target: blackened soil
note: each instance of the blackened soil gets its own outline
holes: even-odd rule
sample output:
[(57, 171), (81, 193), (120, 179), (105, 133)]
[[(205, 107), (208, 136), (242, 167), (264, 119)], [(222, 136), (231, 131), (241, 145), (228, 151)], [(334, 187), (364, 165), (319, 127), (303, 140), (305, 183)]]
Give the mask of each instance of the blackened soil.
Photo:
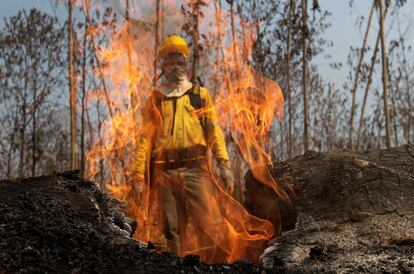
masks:
[(77, 172), (68, 172), (54, 175), (24, 179), (0, 181), (0, 273), (161, 273), (269, 273), (269, 271), (248, 262), (237, 263), (230, 265), (210, 265), (200, 262), (196, 257), (181, 258), (169, 253), (158, 254), (153, 248), (147, 248), (146, 244), (133, 240), (129, 236), (133, 230), (134, 224), (131, 220), (124, 216), (122, 203), (110, 197), (99, 189), (96, 184), (80, 179)]

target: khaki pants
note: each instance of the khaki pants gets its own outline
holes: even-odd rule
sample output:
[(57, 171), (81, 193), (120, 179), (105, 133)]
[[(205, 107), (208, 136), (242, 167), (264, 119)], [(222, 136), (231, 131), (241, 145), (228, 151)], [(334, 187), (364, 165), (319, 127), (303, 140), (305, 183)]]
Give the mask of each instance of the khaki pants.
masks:
[[(213, 260), (224, 261), (226, 254), (223, 248), (225, 244), (225, 228), (218, 204), (214, 194), (216, 190), (206, 163), (193, 167), (185, 167), (167, 170), (163, 170), (160, 168), (155, 168), (155, 181), (159, 186), (159, 194), (161, 201), (161, 206), (164, 212), (165, 228), (164, 232), (170, 251), (182, 256), (188, 251), (190, 252), (196, 249), (202, 260)], [(196, 235), (189, 235), (193, 240), (196, 239), (196, 243), (189, 245), (185, 238), (187, 225), (190, 220)]]

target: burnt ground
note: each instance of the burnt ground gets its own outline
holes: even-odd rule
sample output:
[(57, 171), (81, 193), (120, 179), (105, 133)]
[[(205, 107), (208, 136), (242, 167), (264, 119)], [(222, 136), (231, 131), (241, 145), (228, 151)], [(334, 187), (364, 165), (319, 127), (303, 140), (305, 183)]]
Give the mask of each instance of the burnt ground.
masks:
[(414, 273), (414, 144), (389, 149), (358, 152), (345, 150), (321, 153), (310, 151), (291, 160), (274, 163), (273, 174), (277, 181), (290, 197), (290, 202), (281, 200), (271, 191), (256, 181), (249, 173), (246, 177), (246, 206), (254, 215), (266, 218), (276, 223), (279, 209), (282, 221), (282, 234), (272, 240), (262, 256), (263, 268), (243, 260), (229, 265), (208, 265), (191, 256), (183, 258), (167, 253), (158, 254), (150, 245), (133, 240), (130, 236), (135, 224), (123, 214), (123, 204), (101, 192), (95, 183), (81, 180), (76, 172), (24, 179), (0, 181), (0, 273), (205, 273)]
[(123, 205), (119, 202), (100, 191), (95, 183), (81, 180), (76, 173), (68, 173), (24, 179), (0, 181), (0, 273), (162, 273), (269, 273), (275, 271), (267, 270), (245, 261), (240, 261), (230, 265), (210, 265), (199, 262), (198, 258), (189, 256), (184, 258), (180, 258), (170, 253), (159, 254), (149, 245), (133, 240), (129, 236), (135, 224), (123, 214)]
[(284, 273), (414, 273), (414, 228), (413, 218), (393, 215), (373, 217), (354, 223), (345, 223), (341, 224), (331, 221), (317, 221), (305, 218), (295, 229), (284, 233), (273, 241), (272, 245), (268, 248), (263, 256), (265, 265), (269, 267)]
[(291, 196), (291, 206), (285, 201), (281, 201), (271, 192), (254, 182), (254, 178), (247, 179), (247, 206), (256, 215), (271, 219), (279, 207), (282, 212), (282, 234), (274, 239), (262, 257), (265, 266), (285, 273), (414, 273), (414, 145), (405, 145), (395, 148), (358, 152), (346, 150), (319, 153), (311, 151), (288, 161), (276, 162), (273, 169), (275, 179)]

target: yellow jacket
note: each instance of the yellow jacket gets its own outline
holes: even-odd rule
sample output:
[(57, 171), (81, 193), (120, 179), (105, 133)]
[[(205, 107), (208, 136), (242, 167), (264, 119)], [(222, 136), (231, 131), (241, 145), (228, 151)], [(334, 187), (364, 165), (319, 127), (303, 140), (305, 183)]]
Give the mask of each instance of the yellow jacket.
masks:
[[(136, 169), (138, 178), (145, 179), (145, 172), (149, 172), (149, 160), (161, 150), (165, 150), (189, 148), (199, 145), (206, 146), (211, 145), (215, 158), (219, 160), (229, 160), (223, 133), (218, 123), (217, 115), (210, 95), (206, 88), (200, 87), (199, 92), (201, 98), (204, 103), (203, 109), (196, 110), (190, 101), (189, 91), (180, 97), (157, 99), (164, 95), (155, 93), (147, 102), (142, 112), (143, 122), (143, 136), (139, 142), (136, 163)], [(209, 139), (210, 145), (206, 143), (203, 130), (199, 118), (200, 116), (208, 119), (209, 123)]]

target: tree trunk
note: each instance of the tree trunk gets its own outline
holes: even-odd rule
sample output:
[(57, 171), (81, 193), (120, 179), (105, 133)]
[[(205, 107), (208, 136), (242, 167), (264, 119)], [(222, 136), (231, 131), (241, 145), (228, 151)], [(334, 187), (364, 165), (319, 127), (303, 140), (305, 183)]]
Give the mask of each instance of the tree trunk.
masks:
[[(101, 135), (102, 128), (102, 124), (103, 124), (101, 116), (100, 104), (98, 100), (97, 102), (96, 108), (97, 112), (98, 128), (98, 140), (102, 140), (102, 133)], [(100, 168), (99, 177), (99, 182), (98, 182), (101, 188), (101, 189), (105, 189), (104, 172), (104, 167), (103, 160), (101, 159), (99, 159), (99, 170)]]
[(72, 15), (73, 11), (73, 5), (72, 0), (68, 0), (69, 13), (68, 20), (68, 69), (69, 89), (70, 97), (69, 95), (70, 107), (70, 132), (71, 154), (71, 169), (78, 169), (78, 154), (77, 133), (76, 104), (77, 106), (76, 81), (76, 75), (73, 66), (74, 66), (73, 31)]
[[(220, 24), (217, 21), (219, 17), (220, 19), (221, 7), (219, 11), (219, 9), (217, 6), (217, 4), (221, 6), (220, 2), (222, 1), (218, 0), (214, 2), (214, 9), (216, 21), (216, 30), (215, 32), (217, 35), (215, 47), (215, 68), (215, 74), (219, 74), (219, 66), (216, 64), (219, 64), (220, 60), (220, 56), (219, 55), (221, 51), (220, 50), (221, 28), (219, 28)], [(212, 97), (214, 103), (215, 101), (218, 89), (220, 85), (220, 82), (216, 80), (215, 82), (214, 80), (214, 84), (212, 92)]]
[[(407, 138), (406, 140), (408, 144), (410, 144), (414, 143), (414, 139), (412, 142), (411, 137), (411, 132), (413, 119), (412, 116), (412, 111), (413, 107), (412, 103), (411, 90), (409, 76), (410, 76), (407, 69), (405, 69), (405, 77), (407, 98), (407, 106), (408, 112), (407, 110), (408, 116), (408, 122), (407, 129), (408, 127), (407, 134)], [(406, 60), (407, 60), (405, 57), (403, 58)]]
[[(365, 89), (363, 101), (361, 109), (360, 119), (357, 138), (357, 144), (356, 148), (359, 149), (360, 147), (360, 143), (361, 131), (364, 126), (364, 117), (366, 104), (368, 96), (368, 93), (372, 83), (372, 78), (379, 48), (380, 36), (380, 31), (378, 31), (378, 33), (376, 41), (373, 55), (371, 60), (371, 64), (367, 81), (366, 87)], [(384, 20), (386, 16), (388, 9), (389, 6), (386, 6), (384, 14)]]
[(360, 146), (361, 131), (364, 126), (364, 118), (366, 103), (367, 103), (368, 93), (371, 86), (373, 73), (377, 57), (377, 54), (379, 49), (380, 33), (378, 33), (373, 55), (371, 61), (371, 63), (368, 77), (367, 79), (367, 83), (365, 89), (363, 101), (361, 108), (360, 118), (358, 131), (357, 138), (357, 143), (356, 148), (358, 149)]
[(15, 146), (15, 142), (16, 136), (18, 133), (19, 126), (18, 121), (18, 111), (17, 109), (15, 114), (14, 121), (14, 127), (12, 133), (10, 137), (10, 144), (7, 155), (7, 170), (6, 177), (9, 178), (11, 177), (12, 161), (13, 149), (14, 151)]
[(155, 31), (155, 35), (154, 54), (154, 69), (153, 67), (154, 72), (153, 85), (155, 89), (157, 82), (157, 76), (158, 52), (160, 41), (159, 29), (160, 17), (160, 0), (157, 0), (156, 5), (156, 14)]
[(194, 51), (193, 55), (192, 72), (192, 80), (194, 84), (197, 80), (198, 74), (198, 69), (199, 49), (199, 8), (200, 10), (199, 4), (197, 0), (193, 1), (192, 2), (192, 10), (193, 30), (193, 39)]
[(377, 0), (374, 0), (372, 6), (369, 16), (365, 33), (362, 46), (360, 52), (359, 60), (358, 63), (355, 74), (354, 84), (351, 92), (352, 94), (352, 101), (350, 118), (348, 144), (348, 148), (353, 149), (353, 140), (352, 136), (353, 132), (353, 127), (355, 112), (356, 91), (357, 91), (360, 72), (366, 49), (366, 45), (369, 32), (371, 23), (371, 20), (374, 12), (375, 6), (375, 1)]
[[(398, 145), (398, 133), (397, 128), (398, 130), (397, 121), (397, 112), (395, 98), (398, 93), (399, 95), (399, 83), (401, 79), (401, 77), (397, 77), (396, 81), (395, 82), (395, 91), (392, 87), (391, 85), (390, 90), (391, 100), (392, 108), (392, 113), (393, 127), (394, 139), (394, 143), (397, 147)], [(390, 81), (391, 83), (391, 78)]]
[(35, 176), (36, 166), (36, 160), (37, 162), (36, 155), (36, 141), (37, 135), (36, 137), (37, 132), (36, 129), (37, 123), (36, 125), (37, 119), (36, 120), (37, 106), (37, 81), (36, 68), (35, 70), (34, 77), (33, 82), (34, 80), (33, 87), (33, 104), (32, 123), (32, 159), (31, 176), (33, 177)]
[[(278, 122), (280, 129), (280, 133), (279, 131), (280, 137), (280, 150), (278, 154), (278, 155), (280, 158), (278, 159), (283, 159), (285, 158), (284, 153), (284, 148), (286, 144), (286, 140), (284, 139), (285, 135), (284, 122), (286, 121), (278, 121)], [(271, 147), (271, 143), (272, 139), (270, 134), (268, 144), (269, 142), (269, 147)], [(272, 156), (271, 150), (269, 148), (269, 155)], [(273, 159), (277, 159), (275, 158), (270, 158)], [(271, 134), (271, 132), (268, 133)]]
[(26, 92), (23, 98), (22, 112), (21, 121), (20, 134), (21, 138), (20, 145), (20, 152), (19, 171), (19, 177), (24, 177), (25, 156), (25, 142), (26, 134), (25, 136), (26, 130), (26, 110), (27, 106), (26, 99)]
[(331, 151), (332, 147), (331, 128), (332, 118), (332, 114), (335, 110), (333, 109), (332, 98), (332, 85), (330, 82), (328, 85), (327, 105), (327, 109), (325, 118), (323, 120), (323, 126), (325, 130), (326, 140), (326, 149)]
[[(130, 83), (128, 87), (129, 91), (131, 104), (131, 108), (133, 112), (133, 125), (134, 139), (138, 139), (138, 133), (139, 131), (137, 127), (139, 123), (138, 118), (137, 120), (137, 115), (139, 100), (137, 89), (137, 83), (132, 82), (132, 70), (134, 69), (134, 65), (132, 59), (132, 52), (133, 48), (132, 39), (131, 29), (130, 27), (131, 23), (129, 13), (129, 0), (126, 0), (126, 13), (127, 35), (127, 39), (128, 43), (127, 45), (128, 71), (128, 82)], [(154, 73), (154, 77), (156, 77), (157, 73), (156, 63), (155, 62)], [(159, 8), (157, 5), (157, 22), (159, 15)], [(158, 25), (158, 22), (156, 24)]]
[(377, 144), (376, 148), (379, 149), (380, 149), (382, 144), (381, 141), (381, 136), (382, 126), (380, 116), (380, 112), (381, 112), (379, 104), (376, 107), (376, 116), (377, 132), (377, 136), (376, 141), (377, 139)]
[(223, 67), (226, 86), (227, 89), (231, 92), (232, 92), (232, 86), (229, 72), (228, 67), (225, 56), (223, 43), (222, 42), (222, 35), (221, 14), (222, 7), (221, 3), (221, 0), (216, 1), (218, 2), (214, 2), (216, 18), (217, 32), (217, 47), (219, 51), (218, 54), (221, 53), (223, 59), (222, 60)]
[(247, 33), (244, 22), (245, 22), (244, 15), (243, 17), (242, 7), (240, 3), (240, 1), (238, 1), (237, 4), (237, 12), (240, 19), (241, 24), (241, 28), (242, 34), (241, 32), (243, 42), (242, 57), (242, 61), (247, 63), (248, 65), (249, 63), (249, 59), (247, 46), (247, 42), (246, 33)]
[(379, 11), (379, 18), (380, 30), (381, 42), (382, 64), (382, 72), (383, 94), (384, 114), (385, 118), (386, 140), (386, 146), (389, 148), (391, 145), (391, 139), (390, 118), (388, 106), (388, 64), (386, 46), (385, 42), (384, 23), (384, 9), (382, 0), (376, 0), (378, 5)]
[(412, 109), (413, 109), (411, 96), (410, 75), (410, 74), (407, 67), (407, 62), (408, 62), (405, 49), (406, 49), (405, 44), (405, 38), (403, 37), (399, 28), (400, 39), (402, 52), (403, 64), (402, 68), (404, 73), (404, 81), (406, 86), (405, 87), (407, 105), (406, 109), (407, 109), (406, 113), (407, 117), (407, 126), (406, 141), (409, 145), (410, 144), (412, 143), (411, 139), (412, 117)]
[[(87, 37), (88, 21), (86, 15), (85, 15), (83, 43), (82, 69), (82, 84), (81, 119), (81, 139), (80, 150), (81, 162), (80, 160), (81, 165), (80, 167), (82, 172), (81, 175), (83, 178), (85, 175), (86, 166), (85, 143), (85, 122), (86, 100), (86, 64), (87, 60), (86, 56), (87, 50)], [(85, 4), (87, 5), (90, 3), (86, 2)], [(86, 9), (89, 9), (89, 6), (87, 6)]]
[(407, 87), (406, 88), (407, 92), (408, 110), (408, 128), (407, 143), (412, 144), (410, 143), (414, 143), (414, 139), (412, 142), (411, 139), (411, 131), (413, 118), (412, 117), (412, 109), (413, 109), (411, 100), (409, 77), (408, 72), (406, 75), (406, 83)]
[[(89, 144), (93, 144), (95, 143), (94, 134), (94, 130), (91, 119), (90, 118), (89, 109), (88, 107), (85, 109), (86, 123), (88, 128), (89, 134)], [(89, 106), (89, 103), (87, 98), (86, 96), (85, 105), (87, 106)], [(85, 168), (87, 163), (85, 161)]]
[(302, 36), (303, 61), (302, 70), (302, 79), (303, 99), (303, 103), (304, 125), (304, 151), (307, 151), (309, 148), (309, 138), (308, 134), (309, 120), (308, 106), (307, 89), (307, 52), (308, 48), (307, 41), (308, 37), (307, 18), (307, 0), (302, 0), (302, 17), (303, 23)]
[(291, 51), (291, 47), (292, 25), (293, 15), (296, 5), (296, 0), (290, 0), (289, 14), (288, 23), (287, 49), (286, 59), (287, 69), (287, 83), (288, 105), (288, 155), (289, 159), (292, 158), (292, 148), (293, 146), (292, 141), (293, 143), (292, 136), (292, 113), (291, 90), (291, 85), (290, 81), (291, 79), (290, 75), (291, 71), (290, 65)]
[(231, 25), (232, 41), (233, 59), (234, 64), (237, 77), (239, 72), (237, 60), (238, 59), (237, 48), (237, 41), (235, 25), (234, 20), (234, 1), (236, 0), (230, 0), (230, 15)]

